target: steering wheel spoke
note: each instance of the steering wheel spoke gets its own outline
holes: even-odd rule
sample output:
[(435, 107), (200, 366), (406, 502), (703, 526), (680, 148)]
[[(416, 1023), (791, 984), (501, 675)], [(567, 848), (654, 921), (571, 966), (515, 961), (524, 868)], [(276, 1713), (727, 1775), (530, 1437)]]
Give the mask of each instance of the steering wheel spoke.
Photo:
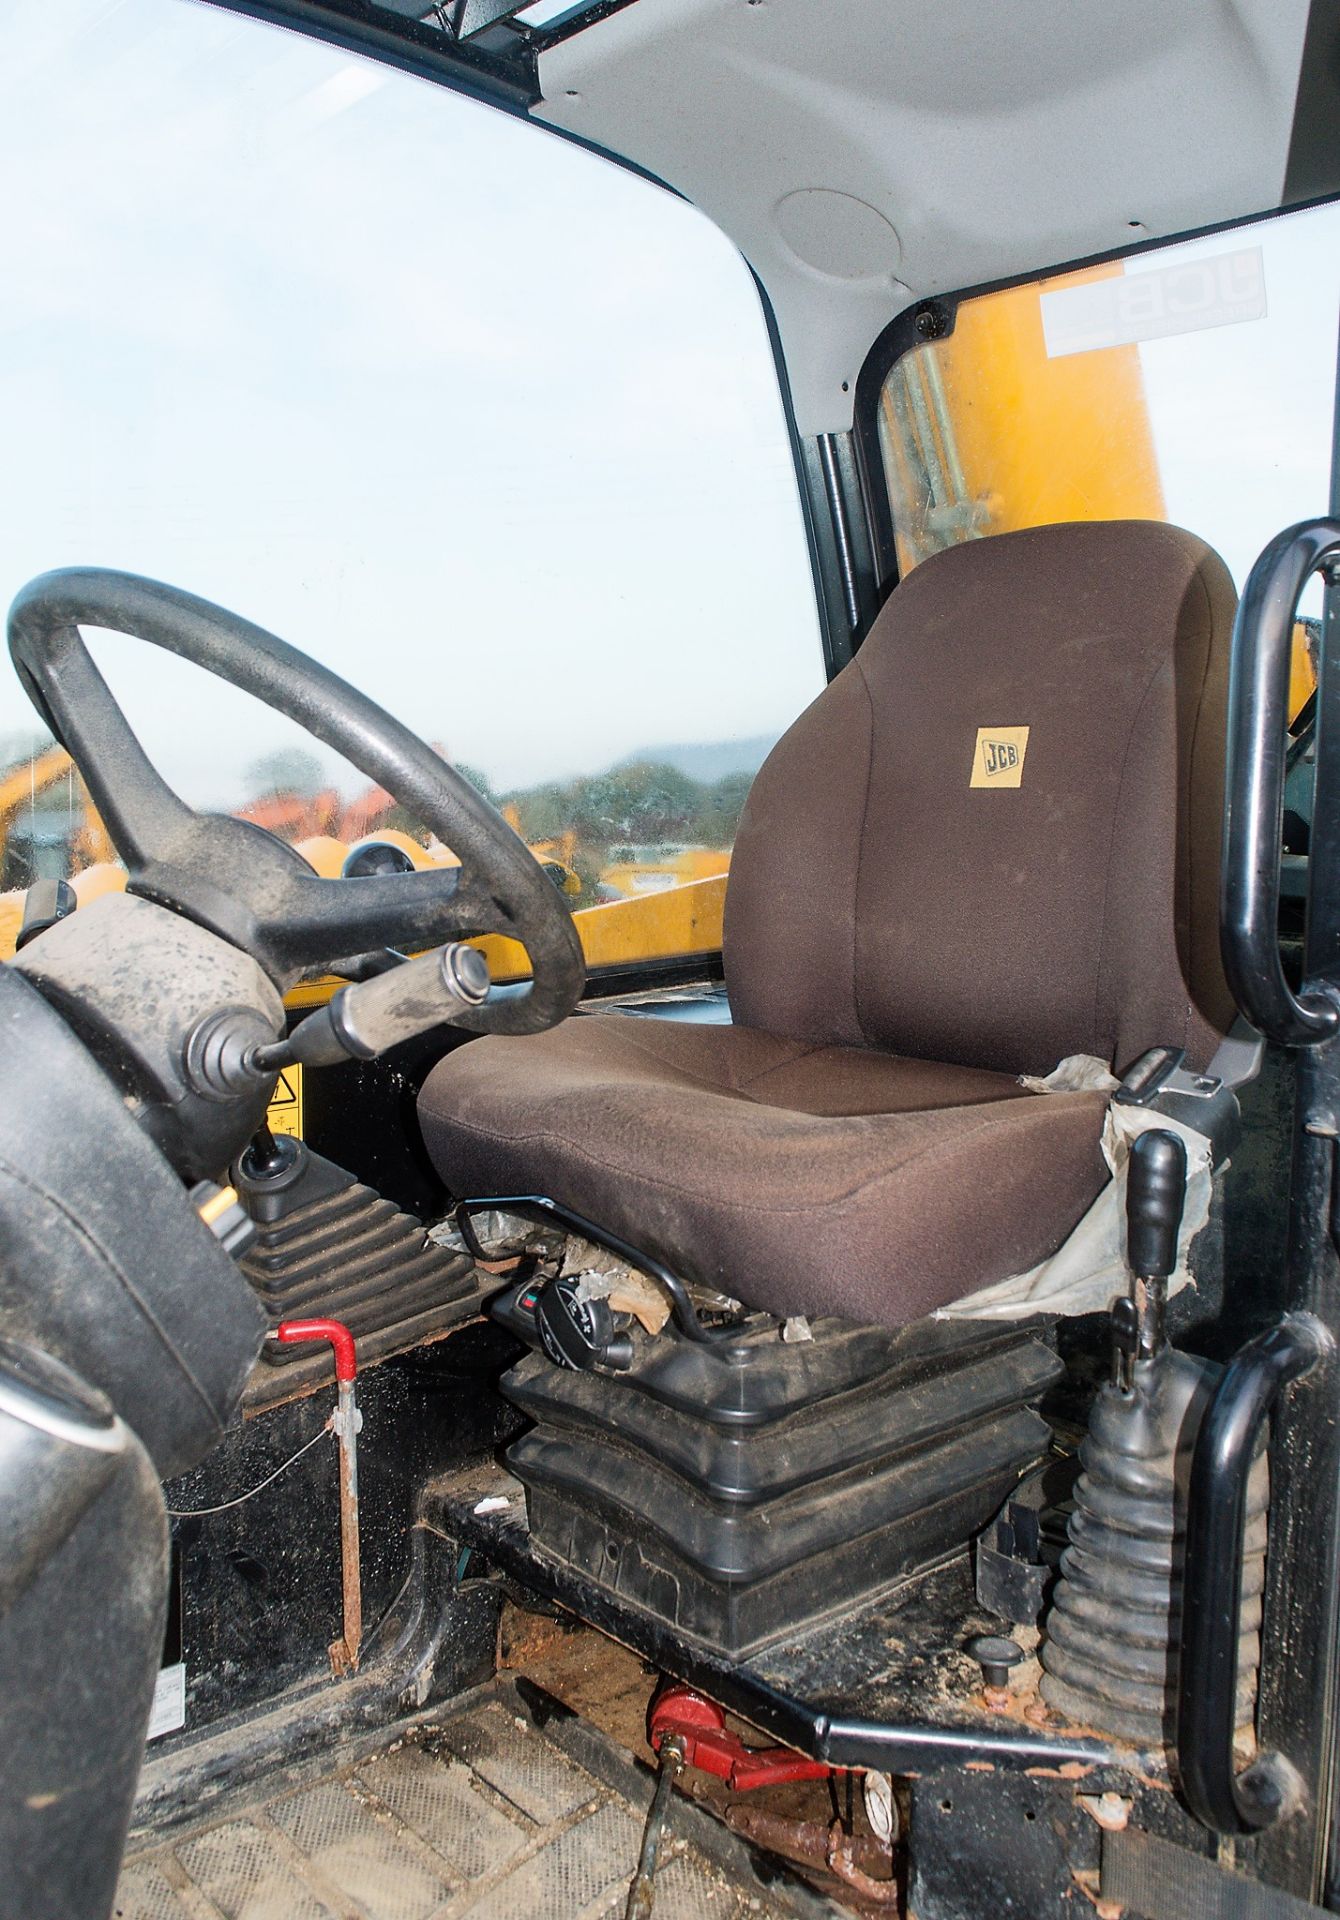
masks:
[[(308, 873), (286, 890), (281, 919), (266, 921), (263, 938), (288, 955), (288, 965), (307, 967), (332, 957), (326, 932), (332, 893), (337, 894), (343, 924), (359, 952), (387, 944), (386, 929), (394, 923), (397, 936), (394, 944), (403, 950), (415, 951), (489, 931), (510, 932), (510, 925), (499, 926), (500, 915), (483, 891), (460, 878), (460, 868), (344, 880), (321, 879)], [(318, 961), (310, 958), (314, 945), (322, 949)]]
[[(129, 870), (141, 863), (151, 846), (169, 844), (196, 818), (152, 766), (79, 633), (73, 620), (52, 630), (47, 649), (48, 671), (40, 677), (31, 670), (23, 654), (13, 653), (21, 682), (53, 732), (81, 770), (95, 806)], [(111, 766), (122, 776), (113, 781), (106, 778)]]
[[(467, 1023), (478, 1030), (525, 1032), (552, 1025), (575, 1005), (585, 976), (580, 943), (566, 904), (515, 833), (459, 772), (399, 722), (328, 670), (265, 630), (180, 590), (132, 575), (91, 568), (42, 575), (19, 593), (9, 613), (10, 646), (17, 670), (35, 705), (70, 752), (127, 868), (128, 889), (167, 906), (252, 953), (280, 988), (338, 957), (380, 947), (416, 949), (483, 932), (501, 932), (525, 944), (535, 973), (527, 994), (483, 1006)], [(79, 634), (81, 625), (115, 630), (176, 653), (291, 718), (385, 789), (462, 862), (406, 874), (331, 880), (316, 876), (297, 852), (252, 822), (193, 811), (170, 788), (149, 760)]]

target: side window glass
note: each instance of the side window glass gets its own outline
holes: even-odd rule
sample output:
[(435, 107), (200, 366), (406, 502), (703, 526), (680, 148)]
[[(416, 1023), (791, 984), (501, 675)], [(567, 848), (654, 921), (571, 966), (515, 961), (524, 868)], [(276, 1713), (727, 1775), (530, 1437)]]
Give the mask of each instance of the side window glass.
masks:
[(905, 355), (888, 374), (878, 403), (880, 444), (902, 572), (944, 546), (986, 534), (1061, 521), (1125, 517), (1166, 519), (1199, 534), (1222, 553), (1240, 588), (1260, 548), (1284, 525), (1327, 509), (1340, 297), (1340, 207), (1332, 204), (959, 303), (954, 333)]
[[(205, 595), (281, 634), (378, 700), (456, 763), (502, 808), (578, 912), (594, 911), (621, 961), (719, 945), (720, 896), (744, 791), (767, 749), (823, 683), (817, 616), (793, 464), (764, 318), (747, 267), (713, 226), (674, 197), (548, 134), (398, 72), (224, 11), (169, 0), (13, 0), (0, 25), (8, 104), (0, 122), (0, 237), (6, 262), (0, 388), (6, 456), (0, 479), (0, 603), (44, 569), (89, 562), (149, 574)], [(399, 837), (416, 864), (452, 858), (365, 779), (277, 717), (145, 646), (94, 638), (95, 653), (153, 759), (190, 804), (245, 815), (301, 847), (328, 874), (368, 835)], [(76, 875), (82, 897), (124, 879), (70, 761), (33, 716), (4, 655), (0, 668), (0, 956), (11, 951), (24, 887), (36, 876)]]

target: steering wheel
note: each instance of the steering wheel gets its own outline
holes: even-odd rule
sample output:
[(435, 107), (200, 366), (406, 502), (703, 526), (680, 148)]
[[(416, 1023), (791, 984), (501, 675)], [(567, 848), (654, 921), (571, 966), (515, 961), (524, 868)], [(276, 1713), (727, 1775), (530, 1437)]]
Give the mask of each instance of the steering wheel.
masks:
[[(502, 933), (524, 944), (534, 970), (526, 993), (495, 999), (455, 1023), (480, 1031), (524, 1033), (556, 1025), (577, 1002), (585, 976), (577, 928), (551, 880), (510, 827), (459, 772), (390, 715), (316, 661), (264, 630), (196, 596), (139, 576), (103, 569), (69, 569), (43, 574), (20, 591), (9, 612), (10, 649), (20, 680), (51, 731), (70, 753), (127, 869), (127, 890), (173, 910), (253, 955), (282, 991), (307, 970), (344, 955), (384, 946), (415, 949), (487, 932)], [(295, 850), (253, 823), (188, 808), (153, 767), (79, 635), (80, 624), (117, 631), (179, 655), (284, 714), (375, 781), (456, 853), (462, 866), (348, 880), (320, 878)]]

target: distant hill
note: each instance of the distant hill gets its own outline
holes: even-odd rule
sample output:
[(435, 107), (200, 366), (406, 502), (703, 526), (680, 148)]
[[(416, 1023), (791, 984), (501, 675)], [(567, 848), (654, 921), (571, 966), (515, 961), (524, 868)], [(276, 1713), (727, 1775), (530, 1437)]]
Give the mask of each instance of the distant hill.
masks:
[(625, 756), (616, 764), (617, 769), (645, 763), (671, 766), (695, 781), (710, 783), (734, 772), (755, 773), (776, 741), (777, 735), (762, 735), (748, 738), (708, 744), (679, 744), (648, 746)]

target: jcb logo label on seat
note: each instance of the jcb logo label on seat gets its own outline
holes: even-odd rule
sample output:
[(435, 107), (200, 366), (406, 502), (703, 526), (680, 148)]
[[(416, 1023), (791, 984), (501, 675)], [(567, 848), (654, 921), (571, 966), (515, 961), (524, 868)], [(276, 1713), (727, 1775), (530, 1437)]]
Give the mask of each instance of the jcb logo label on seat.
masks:
[(970, 786), (974, 788), (1017, 788), (1021, 786), (1026, 751), (1030, 729), (1026, 726), (984, 727), (978, 729)]

